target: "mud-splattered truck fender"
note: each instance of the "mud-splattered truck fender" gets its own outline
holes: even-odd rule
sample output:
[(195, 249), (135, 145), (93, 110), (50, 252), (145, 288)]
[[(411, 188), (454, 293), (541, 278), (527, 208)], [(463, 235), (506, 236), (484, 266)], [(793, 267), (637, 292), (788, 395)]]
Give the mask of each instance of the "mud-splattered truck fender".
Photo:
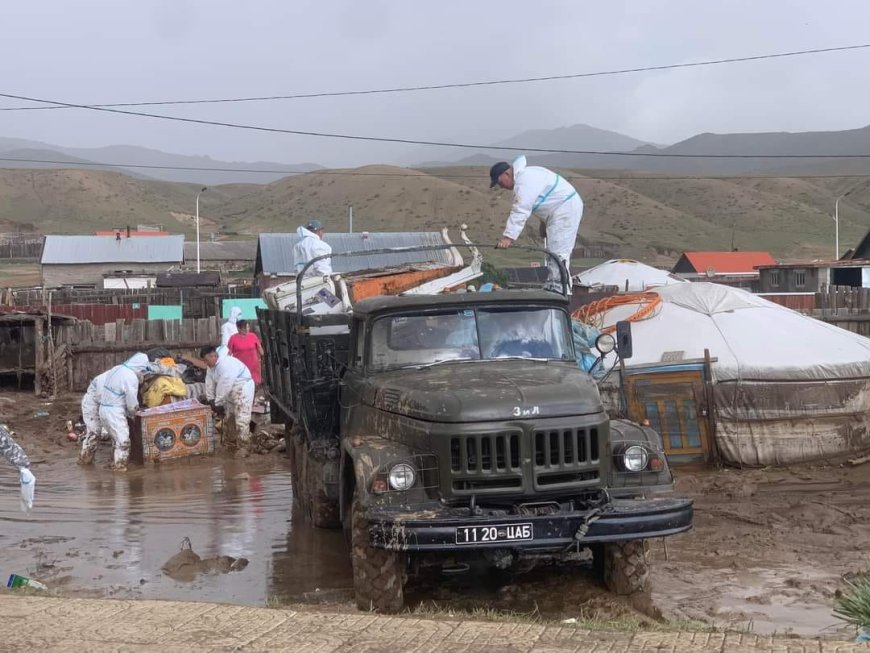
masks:
[[(356, 436), (349, 438), (345, 438), (342, 443), (340, 507), (342, 518), (350, 508), (355, 486), (364, 489), (360, 496), (366, 507), (376, 504), (380, 505), (407, 504), (426, 500), (422, 493), (414, 488), (399, 495), (387, 485), (386, 478), (392, 465), (400, 463), (413, 461), (415, 457), (409, 448), (400, 443), (377, 436)], [(373, 488), (375, 481), (382, 481), (382, 485)]]

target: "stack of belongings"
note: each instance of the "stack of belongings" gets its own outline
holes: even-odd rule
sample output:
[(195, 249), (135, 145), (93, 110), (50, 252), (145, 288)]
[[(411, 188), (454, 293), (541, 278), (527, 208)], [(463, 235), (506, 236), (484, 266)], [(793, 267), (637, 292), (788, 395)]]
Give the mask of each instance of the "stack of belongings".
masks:
[(152, 372), (146, 379), (142, 387), (142, 401), (145, 407), (150, 408), (183, 400), (187, 398), (188, 390), (182, 378), (182, 370), (168, 351), (160, 347), (147, 351), (148, 358), (152, 361), (151, 368)]

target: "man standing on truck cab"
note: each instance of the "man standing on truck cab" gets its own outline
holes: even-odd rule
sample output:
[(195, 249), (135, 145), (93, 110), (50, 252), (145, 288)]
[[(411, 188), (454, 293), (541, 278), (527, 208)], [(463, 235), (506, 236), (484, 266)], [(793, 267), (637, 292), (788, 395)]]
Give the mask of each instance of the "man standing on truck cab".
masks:
[[(490, 170), (491, 186), (514, 191), (515, 199), (502, 237), (495, 246), (500, 249), (509, 248), (519, 237), (530, 215), (535, 214), (541, 219), (548, 250), (562, 261), (568, 270), (570, 288), (570, 257), (574, 248), (583, 212), (583, 202), (575, 188), (558, 174), (546, 168), (527, 165), (525, 156), (519, 156), (511, 164), (500, 162), (493, 165)], [(550, 260), (550, 283), (561, 284), (557, 266)]]
[[(325, 255), (332, 254), (332, 247), (323, 240), (324, 230), (320, 221), (314, 219), (309, 221), (307, 225), (298, 227), (297, 234), (300, 239), (294, 247), (293, 255), (297, 276), (301, 273), (306, 264), (313, 259)], [(333, 274), (331, 259), (327, 258), (316, 262), (304, 272), (306, 277), (315, 276), (327, 276)]]

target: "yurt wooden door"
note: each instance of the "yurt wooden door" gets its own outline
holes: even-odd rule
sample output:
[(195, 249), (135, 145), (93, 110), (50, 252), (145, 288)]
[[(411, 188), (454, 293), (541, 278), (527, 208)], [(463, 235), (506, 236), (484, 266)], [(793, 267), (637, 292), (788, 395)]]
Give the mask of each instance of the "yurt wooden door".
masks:
[(661, 433), (666, 454), (678, 461), (709, 459), (709, 439), (703, 367), (681, 366), (680, 370), (668, 371), (658, 370), (627, 372), (624, 380), (629, 417), (638, 423), (648, 419), (649, 426)]

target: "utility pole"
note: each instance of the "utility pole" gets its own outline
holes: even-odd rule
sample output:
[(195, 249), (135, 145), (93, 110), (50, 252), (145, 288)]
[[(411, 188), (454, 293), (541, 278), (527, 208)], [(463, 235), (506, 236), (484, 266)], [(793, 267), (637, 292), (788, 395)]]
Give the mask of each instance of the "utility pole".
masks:
[(207, 190), (207, 187), (203, 186), (196, 196), (196, 212), (195, 216), (196, 228), (196, 249), (197, 269), (197, 273), (201, 272), (200, 263), (200, 228), (199, 203), (200, 195)]
[(858, 185), (856, 185), (851, 188), (837, 197), (835, 203), (835, 212), (833, 216), (835, 224), (835, 260), (839, 260), (839, 202), (848, 196), (857, 189)]
[(348, 216), (348, 231), (349, 233), (353, 233), (353, 207), (349, 205)]

